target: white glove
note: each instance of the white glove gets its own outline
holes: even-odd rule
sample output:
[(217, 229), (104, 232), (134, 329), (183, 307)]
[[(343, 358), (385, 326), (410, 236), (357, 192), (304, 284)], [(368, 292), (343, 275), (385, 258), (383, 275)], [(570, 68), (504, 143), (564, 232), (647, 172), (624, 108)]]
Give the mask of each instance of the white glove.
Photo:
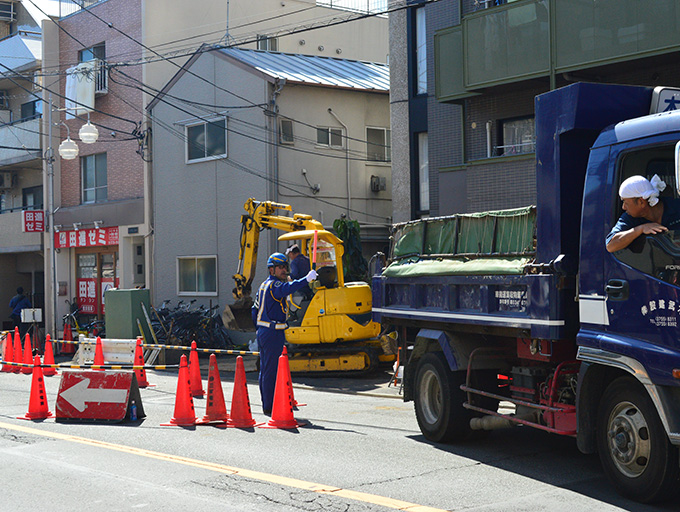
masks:
[(317, 278), (317, 272), (313, 269), (309, 271), (309, 272), (306, 276), (306, 278), (307, 282), (311, 283), (313, 281)]

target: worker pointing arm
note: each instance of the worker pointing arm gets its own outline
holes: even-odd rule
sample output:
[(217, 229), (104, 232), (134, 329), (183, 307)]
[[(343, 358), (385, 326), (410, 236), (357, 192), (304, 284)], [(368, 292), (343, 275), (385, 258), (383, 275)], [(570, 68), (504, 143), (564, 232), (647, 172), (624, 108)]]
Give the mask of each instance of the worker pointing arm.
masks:
[(288, 261), (285, 255), (281, 253), (273, 253), (267, 261), (269, 276), (259, 288), (253, 310), (253, 318), (257, 328), (258, 350), (260, 354), (260, 369), (259, 382), (263, 411), (266, 415), (271, 413), (273, 402), (278, 359), (282, 352), (285, 341), (284, 331), (287, 327), (287, 308), (285, 298), (289, 295), (307, 286), (317, 277), (316, 271), (311, 270), (302, 278), (292, 281), (287, 281), (288, 271)]

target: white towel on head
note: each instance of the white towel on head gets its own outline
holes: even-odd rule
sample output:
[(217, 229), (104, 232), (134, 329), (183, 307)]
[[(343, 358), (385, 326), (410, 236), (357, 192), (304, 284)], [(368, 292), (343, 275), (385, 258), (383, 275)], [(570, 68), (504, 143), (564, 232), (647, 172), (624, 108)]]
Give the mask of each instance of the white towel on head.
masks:
[(659, 202), (658, 195), (666, 188), (666, 184), (656, 174), (652, 177), (651, 181), (642, 176), (633, 176), (625, 180), (621, 185), (619, 191), (619, 195), (622, 199), (639, 197), (648, 200), (650, 206), (654, 206)]

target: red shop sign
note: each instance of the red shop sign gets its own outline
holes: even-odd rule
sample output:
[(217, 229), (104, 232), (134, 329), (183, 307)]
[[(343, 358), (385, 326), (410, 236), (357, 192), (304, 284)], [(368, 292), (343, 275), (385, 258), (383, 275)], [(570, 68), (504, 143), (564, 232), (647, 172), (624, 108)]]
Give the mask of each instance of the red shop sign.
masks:
[(45, 228), (45, 224), (44, 220), (45, 218), (44, 211), (40, 210), (35, 211), (22, 211), (22, 226), (23, 232), (44, 232)]
[(61, 231), (55, 234), (55, 248), (88, 247), (118, 245), (119, 241), (119, 227), (108, 227), (102, 228), (83, 229), (75, 231)]

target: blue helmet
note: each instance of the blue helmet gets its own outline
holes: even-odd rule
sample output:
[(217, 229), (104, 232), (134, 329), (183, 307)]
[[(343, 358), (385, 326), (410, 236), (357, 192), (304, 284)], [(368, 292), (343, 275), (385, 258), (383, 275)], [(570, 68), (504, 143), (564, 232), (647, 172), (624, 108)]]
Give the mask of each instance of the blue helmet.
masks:
[(268, 258), (267, 265), (268, 268), (273, 267), (279, 265), (283, 265), (288, 266), (288, 261), (285, 255), (281, 253), (277, 252), (278, 253), (274, 253)]

